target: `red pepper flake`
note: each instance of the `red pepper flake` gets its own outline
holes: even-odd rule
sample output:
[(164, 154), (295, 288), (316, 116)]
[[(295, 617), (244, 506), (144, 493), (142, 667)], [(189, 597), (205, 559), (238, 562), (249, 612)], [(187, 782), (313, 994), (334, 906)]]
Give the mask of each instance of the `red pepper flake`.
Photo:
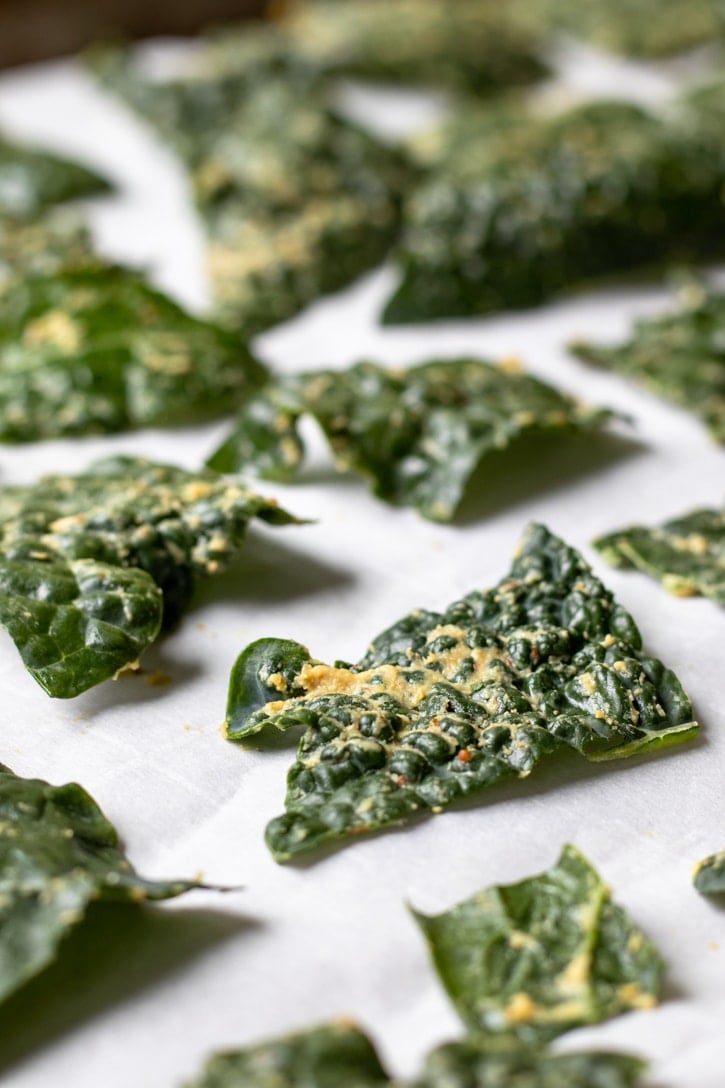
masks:
[(472, 760), (472, 755), (469, 749), (465, 748), (459, 751), (457, 755), (458, 760), (464, 763), (468, 763)]
[(395, 783), (399, 786), (406, 786), (408, 783), (408, 778), (404, 775), (399, 775), (394, 778)]

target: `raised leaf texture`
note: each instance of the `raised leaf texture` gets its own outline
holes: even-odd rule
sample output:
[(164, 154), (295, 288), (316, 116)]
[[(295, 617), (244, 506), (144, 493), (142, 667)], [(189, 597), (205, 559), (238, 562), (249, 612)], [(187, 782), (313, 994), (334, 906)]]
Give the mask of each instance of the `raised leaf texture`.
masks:
[[(553, 295), (605, 275), (621, 274), (682, 255), (705, 256), (716, 248), (718, 227), (725, 219), (721, 198), (722, 144), (714, 127), (694, 139), (690, 116), (685, 123), (674, 106), (667, 118), (657, 117), (629, 103), (608, 101), (585, 104), (553, 116), (508, 109), (506, 123), (478, 108), (461, 105), (449, 126), (430, 138), (439, 151), (429, 175), (407, 200), (399, 261), (403, 280), (383, 312), (387, 323), (419, 321), (536, 305)], [(461, 125), (469, 135), (461, 139)]]
[(633, 526), (604, 536), (595, 541), (595, 546), (609, 563), (616, 567), (640, 570), (657, 578), (669, 592), (682, 597), (703, 595), (725, 606), (725, 510), (703, 508), (655, 527)]
[(541, 527), (533, 525), (525, 535), (510, 573), (493, 590), (473, 592), (441, 613), (415, 611), (376, 638), (357, 666), (320, 664), (300, 645), (270, 638), (253, 644), (242, 653), (232, 672), (227, 713), (229, 739), (243, 740), (268, 727), (305, 729), (288, 781), (286, 812), (268, 825), (267, 842), (276, 860), (284, 861), (329, 841), (399, 823), (417, 813), (437, 812), (508, 777), (527, 777), (547, 755), (570, 748), (590, 759), (617, 758), (686, 741), (696, 734), (690, 702), (675, 675), (661, 662), (643, 652), (635, 622), (594, 575), (578, 553)]
[(235, 57), (231, 45), (213, 43), (202, 50), (190, 78), (166, 83), (145, 81), (107, 54), (101, 65), (103, 77), (160, 130), (182, 155), (190, 170), (194, 194), (208, 234), (208, 264), (220, 313), (249, 334), (288, 318), (320, 295), (340, 288), (382, 260), (397, 234), (400, 218), (400, 196), (410, 174), (397, 152), (380, 144), (369, 135), (334, 114), (314, 68), (296, 60), (284, 61), (284, 50), (268, 32), (261, 32)]
[(387, 0), (384, 8), (374, 0), (347, 0), (344, 7), (332, 0), (305, 0), (295, 5), (281, 26), (289, 34), (291, 47), (322, 70), (384, 81), (450, 87), (487, 95), (503, 88), (530, 83), (546, 74), (536, 31), (531, 31), (512, 12), (513, 5), (497, 5), (476, 0), (459, 0), (453, 5), (444, 0)]
[(240, 403), (266, 373), (238, 337), (217, 326), (190, 316), (168, 297), (152, 288), (142, 276), (118, 267), (92, 264), (17, 280), (0, 293), (0, 441), (30, 441), (53, 436), (117, 431), (134, 427), (198, 422)]
[(53, 962), (63, 937), (82, 922), (88, 905), (94, 901), (139, 902), (176, 897), (199, 884), (194, 881), (148, 881), (138, 876), (126, 858), (116, 832), (91, 797), (76, 783), (55, 787), (43, 781), (18, 777), (6, 767), (0, 764), (0, 1001), (4, 999)]
[(437, 971), (456, 1008), (470, 1031), (511, 1033), (530, 1043), (549, 1039), (573, 1028), (603, 1021), (628, 1010), (653, 1007), (661, 989), (664, 965), (653, 945), (639, 931), (622, 908), (612, 902), (610, 891), (590, 864), (574, 847), (566, 846), (556, 864), (546, 872), (511, 885), (489, 887), (438, 917), (415, 914), (428, 942)]
[(163, 621), (172, 623), (186, 607), (198, 576), (219, 573), (237, 554), (250, 519), (258, 518), (275, 525), (294, 520), (273, 502), (249, 491), (237, 478), (222, 480), (210, 473), (193, 473), (133, 457), (112, 457), (94, 463), (83, 476), (47, 476), (33, 486), (0, 488), (0, 623), (9, 631), (29, 672), (51, 696), (68, 697), (76, 695), (134, 663), (158, 633)]
[(252, 467), (267, 479), (286, 480), (299, 468), (304, 454), (296, 426), (301, 415), (312, 414), (326, 435), (340, 471), (355, 470), (370, 478), (375, 494), (389, 502), (414, 506), (426, 517), (445, 521), (453, 517), (469, 479), (487, 453), (505, 448), (527, 432), (560, 431), (594, 428), (603, 423), (611, 413), (586, 407), (536, 378), (472, 359), (430, 362), (407, 370), (387, 370), (372, 362), (361, 363), (344, 372), (322, 371), (279, 378), (246, 402), (229, 437), (207, 463), (220, 472)]

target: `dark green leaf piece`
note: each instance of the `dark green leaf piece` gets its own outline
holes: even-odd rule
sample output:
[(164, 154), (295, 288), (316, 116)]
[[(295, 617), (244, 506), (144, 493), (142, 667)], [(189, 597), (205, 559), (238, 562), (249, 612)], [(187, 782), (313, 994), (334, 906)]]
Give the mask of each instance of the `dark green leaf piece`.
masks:
[(604, 410), (592, 410), (532, 376), (470, 358), (431, 362), (406, 370), (388, 370), (372, 362), (363, 362), (343, 372), (320, 371), (278, 378), (245, 404), (232, 432), (207, 463), (222, 473), (252, 466), (267, 479), (286, 480), (293, 476), (303, 460), (303, 448), (297, 429), (300, 416), (310, 412), (322, 428), (341, 471), (355, 470), (369, 477), (376, 495), (390, 502), (414, 506), (426, 517), (443, 521), (452, 519), (469, 479), (487, 453), (507, 447), (524, 433), (597, 428), (612, 414)]
[(459, 1014), (471, 1031), (510, 1032), (527, 1042), (540, 1042), (580, 1026), (597, 1023), (632, 1009), (653, 1007), (658, 1001), (665, 965), (654, 947), (635, 926), (624, 910), (612, 902), (610, 892), (590, 863), (573, 846), (565, 846), (556, 864), (544, 873), (511, 885), (489, 887), (443, 914), (434, 917), (414, 913), (429, 944), (436, 969)]
[(73, 697), (135, 662), (143, 650), (155, 639), (163, 623), (173, 623), (188, 605), (197, 577), (221, 572), (235, 557), (253, 517), (277, 526), (295, 520), (273, 502), (249, 491), (238, 478), (224, 479), (203, 471), (195, 473), (133, 457), (110, 457), (94, 463), (83, 476), (47, 476), (31, 487), (0, 487), (0, 624), (9, 631), (29, 672), (50, 696)]
[(511, 6), (473, 0), (456, 0), (455, 5), (443, 0), (387, 0), (383, 6), (375, 0), (346, 0), (344, 6), (332, 0), (305, 0), (293, 5), (281, 28), (290, 35), (292, 47), (322, 70), (387, 82), (421, 84), (466, 90), (489, 95), (504, 87), (528, 84), (548, 73), (540, 54), (539, 35), (512, 15)]
[(703, 595), (725, 606), (725, 510), (705, 509), (698, 510), (654, 528), (635, 526), (601, 537), (594, 542), (595, 546), (612, 566), (627, 569), (638, 569), (657, 578), (669, 592), (682, 597)]
[(91, 262), (93, 257), (90, 237), (81, 217), (64, 209), (30, 221), (0, 216), (0, 292), (6, 280), (14, 276), (57, 274), (62, 268)]
[(110, 184), (96, 173), (76, 163), (49, 153), (18, 145), (0, 137), (0, 219), (11, 218), (27, 219), (36, 216), (50, 207), (70, 200), (102, 194), (110, 190)]
[(578, 341), (570, 348), (579, 358), (599, 366), (610, 368), (640, 384), (649, 391), (694, 413), (704, 421), (717, 441), (725, 444), (725, 296), (696, 282), (688, 282), (680, 289), (678, 310), (662, 317), (642, 319), (636, 322), (631, 340), (621, 345), (607, 346)]
[(201, 1077), (189, 1084), (186, 1088), (344, 1088), (392, 1088), (392, 1082), (383, 1069), (374, 1047), (365, 1034), (353, 1024), (341, 1021), (269, 1041), (240, 1051), (217, 1055), (209, 1061)]
[(208, 46), (193, 77), (164, 84), (144, 82), (142, 77), (111, 77), (112, 84), (173, 143), (189, 167), (194, 193), (208, 236), (208, 264), (219, 311), (231, 323), (251, 334), (286, 319), (321, 295), (339, 289), (384, 259), (399, 230), (401, 193), (411, 174), (398, 151), (385, 147), (356, 126), (341, 119), (329, 107), (326, 91), (307, 70), (251, 80), (244, 62), (236, 70), (221, 47)]
[(64, 937), (83, 920), (87, 907), (96, 901), (137, 902), (173, 898), (198, 885), (198, 881), (148, 881), (138, 876), (127, 860), (115, 830), (86, 791), (74, 783), (56, 787), (40, 780), (20, 778), (0, 763), (0, 1002), (53, 962)]
[(93, 264), (15, 280), (0, 294), (0, 441), (31, 441), (55, 436), (117, 431), (136, 427), (197, 422), (224, 412), (241, 401), (266, 373), (235, 335), (211, 323), (194, 318), (166, 296), (152, 288), (143, 277), (124, 268)]
[(504, 116), (462, 104), (452, 123), (429, 138), (435, 150), (430, 174), (407, 200), (399, 260), (403, 280), (384, 311), (384, 321), (390, 324), (486, 313), (506, 308), (530, 306), (602, 276), (629, 273), (665, 260), (710, 254), (716, 249), (725, 211), (720, 195), (723, 166), (722, 143), (714, 128), (695, 139), (675, 108), (667, 117), (657, 117), (629, 103), (605, 101), (589, 103), (554, 116), (508, 107)]
[(401, 195), (410, 173), (397, 151), (384, 147), (364, 131), (334, 115), (319, 95), (300, 96), (293, 85), (269, 83), (250, 93), (216, 140), (208, 142), (203, 156), (191, 166), (196, 199), (209, 236), (208, 264), (220, 312), (246, 329), (258, 330), (284, 320), (321, 295), (339, 289), (384, 259), (399, 230)]
[(725, 7), (721, 0), (610, 0), (578, 0), (577, 4), (562, 0), (521, 0), (522, 14), (530, 19), (532, 28), (538, 24), (542, 31), (559, 30), (586, 40), (610, 52), (648, 59), (668, 57), (716, 41), (722, 42), (725, 38)]
[(436, 1049), (427, 1057), (422, 1074), (410, 1084), (410, 1088), (635, 1088), (646, 1066), (644, 1062), (629, 1055), (598, 1051), (554, 1054), (547, 1049), (529, 1048), (516, 1037), (472, 1035), (462, 1041), (446, 1044)]
[(318, 663), (300, 645), (272, 638), (253, 644), (241, 654), (232, 673), (227, 714), (229, 739), (241, 742), (271, 725), (280, 730), (304, 727), (297, 758), (289, 774), (285, 814), (270, 822), (266, 840), (275, 858), (282, 862), (330, 841), (400, 823), (417, 813), (434, 812), (510, 777), (527, 777), (544, 758), (558, 750), (574, 750), (589, 759), (615, 759), (687, 741), (697, 735), (691, 705), (675, 675), (656, 659), (644, 654), (636, 623), (595, 576), (579, 554), (541, 526), (531, 526), (524, 537), (510, 572), (493, 590), (473, 592), (441, 613), (414, 611), (376, 638), (358, 665)]
[(703, 894), (720, 894), (725, 893), (725, 850), (706, 858), (697, 865), (694, 876), (694, 887)]
[(555, 1055), (546, 1050), (523, 1047), (519, 1039), (475, 1036), (437, 1048), (427, 1057), (422, 1074), (412, 1082), (394, 1081), (387, 1075), (371, 1042), (360, 1029), (339, 1021), (237, 1051), (218, 1055), (209, 1061), (201, 1077), (189, 1084), (186, 1088), (394, 1088), (497, 1088), (634, 1088), (645, 1063), (626, 1055), (598, 1052)]
[(132, 49), (106, 45), (94, 47), (85, 58), (94, 75), (107, 89), (120, 97), (155, 129), (187, 163), (200, 162), (215, 142), (233, 123), (237, 112), (256, 91), (275, 85), (285, 86), (302, 98), (316, 92), (323, 84), (319, 70), (292, 51), (285, 35), (274, 26), (246, 22), (239, 28), (228, 26), (200, 37), (195, 50), (182, 71), (174, 78), (160, 80), (149, 77)]

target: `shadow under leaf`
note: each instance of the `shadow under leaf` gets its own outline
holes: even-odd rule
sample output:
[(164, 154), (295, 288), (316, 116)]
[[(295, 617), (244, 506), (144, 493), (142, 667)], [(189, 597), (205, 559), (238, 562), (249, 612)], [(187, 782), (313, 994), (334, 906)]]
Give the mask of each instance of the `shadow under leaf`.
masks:
[(615, 434), (605, 433), (577, 433), (568, 434), (538, 433), (523, 436), (506, 449), (487, 454), (469, 480), (454, 523), (462, 525), (493, 516), (501, 510), (525, 502), (538, 493), (556, 490), (585, 475), (595, 473), (623, 459), (642, 453), (645, 447), (637, 441)]
[(189, 960), (201, 955), (216, 945), (258, 925), (254, 920), (235, 915), (207, 910), (169, 910), (133, 904), (96, 903), (90, 907), (83, 922), (62, 942), (55, 962), (0, 1006), (0, 1070), (4, 1070), (71, 1030), (178, 970)]
[(355, 579), (350, 571), (322, 562), (306, 553), (290, 548), (267, 535), (251, 534), (239, 557), (222, 576), (200, 582), (194, 596), (193, 611), (212, 603), (227, 602), (242, 608), (247, 603), (266, 603), (293, 600), (350, 585)]

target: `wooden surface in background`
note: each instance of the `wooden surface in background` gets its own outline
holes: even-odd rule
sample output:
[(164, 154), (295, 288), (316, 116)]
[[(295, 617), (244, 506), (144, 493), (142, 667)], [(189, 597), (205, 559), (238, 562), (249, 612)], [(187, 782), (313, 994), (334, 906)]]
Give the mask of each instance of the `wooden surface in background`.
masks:
[(120, 35), (134, 38), (157, 35), (190, 35), (206, 25), (262, 13), (265, 0), (174, 0), (173, 4), (165, 0), (0, 0), (0, 67), (36, 61), (73, 52), (100, 38)]

